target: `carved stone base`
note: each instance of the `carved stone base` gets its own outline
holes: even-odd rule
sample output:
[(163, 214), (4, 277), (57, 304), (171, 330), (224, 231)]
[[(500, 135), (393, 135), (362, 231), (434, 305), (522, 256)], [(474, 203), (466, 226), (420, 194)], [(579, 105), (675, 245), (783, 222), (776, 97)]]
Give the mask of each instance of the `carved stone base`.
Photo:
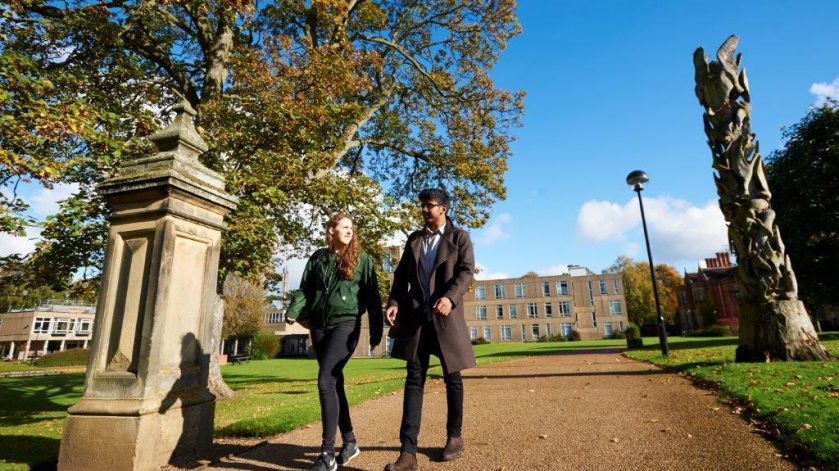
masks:
[(743, 304), (740, 310), (740, 321), (739, 346), (736, 353), (736, 362), (762, 362), (780, 360), (829, 360), (830, 356), (820, 343), (804, 305), (800, 300), (783, 300), (759, 305)]
[(58, 468), (62, 470), (97, 471), (130, 470), (134, 471), (156, 470), (170, 462), (172, 457), (204, 450), (211, 446), (214, 411), (214, 402), (210, 401), (183, 407), (172, 407), (165, 412), (134, 416), (104, 415), (69, 415), (64, 425)]

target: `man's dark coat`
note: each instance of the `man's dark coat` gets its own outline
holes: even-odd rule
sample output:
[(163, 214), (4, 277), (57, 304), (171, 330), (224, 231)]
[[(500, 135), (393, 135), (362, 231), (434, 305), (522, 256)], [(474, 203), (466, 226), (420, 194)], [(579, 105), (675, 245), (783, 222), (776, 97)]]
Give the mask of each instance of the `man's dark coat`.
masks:
[[(476, 363), (463, 310), (463, 296), (469, 287), (475, 268), (472, 244), (467, 232), (453, 226), (451, 220), (447, 219), (446, 227), (439, 243), (433, 271), (429, 283), (431, 308), (442, 297), (448, 297), (452, 302), (453, 308), (447, 317), (431, 315), (441, 349), (443, 363), (446, 367), (446, 374), (473, 367)], [(410, 361), (416, 356), (421, 329), (426, 317), (423, 290), (419, 281), (423, 234), (425, 229), (411, 233), (394, 274), (394, 279), (388, 301), (388, 306), (398, 305), (394, 344), (390, 356)]]

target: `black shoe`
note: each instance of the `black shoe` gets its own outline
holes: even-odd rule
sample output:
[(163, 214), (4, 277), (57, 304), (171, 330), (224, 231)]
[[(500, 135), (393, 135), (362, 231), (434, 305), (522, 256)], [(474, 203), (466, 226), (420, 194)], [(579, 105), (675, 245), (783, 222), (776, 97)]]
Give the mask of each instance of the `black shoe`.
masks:
[(336, 471), (338, 466), (334, 457), (332, 454), (325, 452), (321, 452), (318, 456), (314, 464), (310, 469), (310, 471)]
[(360, 454), (360, 450), (356, 442), (348, 442), (343, 445), (338, 455), (337, 459), (337, 463), (340, 467), (345, 465)]

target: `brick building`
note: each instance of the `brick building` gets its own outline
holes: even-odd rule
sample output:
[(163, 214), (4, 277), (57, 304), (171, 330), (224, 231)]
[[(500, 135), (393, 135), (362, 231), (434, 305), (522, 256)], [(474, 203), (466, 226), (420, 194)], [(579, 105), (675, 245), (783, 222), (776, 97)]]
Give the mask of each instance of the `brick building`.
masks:
[(699, 329), (713, 324), (728, 325), (735, 331), (739, 328), (739, 310), (738, 306), (740, 289), (735, 275), (736, 265), (731, 264), (730, 255), (726, 252), (718, 252), (715, 257), (705, 259), (705, 268), (699, 266), (696, 273), (684, 273), (684, 285), (678, 294), (679, 314), (682, 327), (687, 334)]

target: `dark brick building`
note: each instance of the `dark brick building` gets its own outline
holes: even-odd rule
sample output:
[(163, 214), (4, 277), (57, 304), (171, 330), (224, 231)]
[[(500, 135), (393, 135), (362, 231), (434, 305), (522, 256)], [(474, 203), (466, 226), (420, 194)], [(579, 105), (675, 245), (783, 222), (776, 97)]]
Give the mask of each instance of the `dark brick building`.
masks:
[(706, 268), (698, 267), (697, 273), (684, 273), (684, 285), (678, 294), (679, 312), (682, 328), (687, 333), (715, 324), (726, 325), (730, 326), (735, 333), (739, 327), (739, 285), (736, 280), (735, 274), (736, 266), (731, 263), (730, 256), (728, 252), (718, 252), (715, 257), (705, 259)]

